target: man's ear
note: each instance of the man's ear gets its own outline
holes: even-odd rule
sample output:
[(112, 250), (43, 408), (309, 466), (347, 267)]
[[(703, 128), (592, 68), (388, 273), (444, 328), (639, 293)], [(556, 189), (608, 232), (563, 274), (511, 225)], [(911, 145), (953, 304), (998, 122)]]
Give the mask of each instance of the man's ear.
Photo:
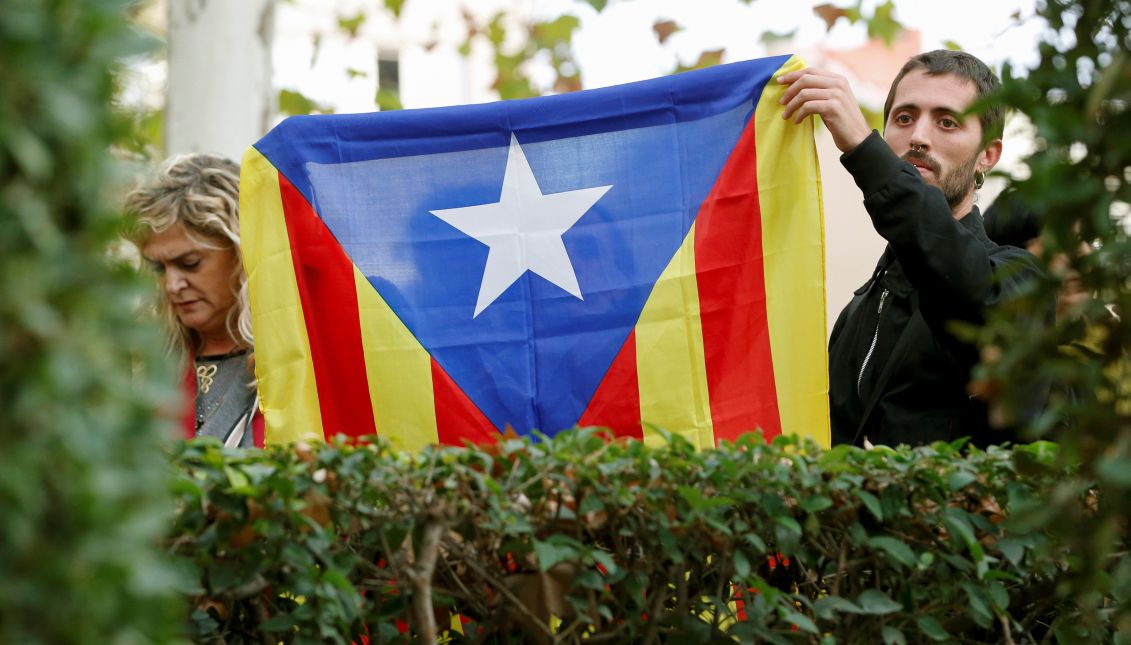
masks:
[(1000, 160), (1002, 152), (1002, 139), (993, 139), (981, 153), (976, 169), (984, 173), (986, 173), (993, 169)]

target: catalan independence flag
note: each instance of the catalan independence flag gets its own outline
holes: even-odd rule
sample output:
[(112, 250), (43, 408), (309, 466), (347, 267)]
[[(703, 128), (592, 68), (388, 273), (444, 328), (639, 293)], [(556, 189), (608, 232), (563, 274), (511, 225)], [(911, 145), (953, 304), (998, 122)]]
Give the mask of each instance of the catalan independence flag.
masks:
[(752, 430), (807, 435), (828, 446), (822, 211), (812, 119), (798, 126), (781, 118), (779, 75), (804, 66), (796, 57), (776, 57), (726, 65), (643, 82), (549, 97), (437, 109), (288, 118), (248, 150), (243, 161), (240, 211), (256, 343), (256, 369), (269, 444), (308, 437), (384, 435), (412, 450), (427, 444), (493, 441), (504, 429), (553, 434), (576, 425), (608, 426), (619, 436), (657, 440), (658, 428), (684, 435), (701, 448)]

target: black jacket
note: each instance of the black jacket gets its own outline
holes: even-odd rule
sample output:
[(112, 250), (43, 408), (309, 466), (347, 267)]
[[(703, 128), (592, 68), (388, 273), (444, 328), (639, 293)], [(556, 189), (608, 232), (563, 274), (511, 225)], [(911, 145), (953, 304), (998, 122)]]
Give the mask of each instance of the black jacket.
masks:
[(861, 287), (835, 323), (829, 344), (832, 442), (862, 444), (865, 437), (874, 444), (920, 444), (969, 436), (976, 445), (1000, 442), (1013, 437), (989, 430), (986, 407), (966, 393), (971, 370), (978, 360), (977, 349), (954, 338), (949, 327), (955, 320), (979, 324), (986, 309), (1017, 293), (1019, 285), (1040, 272), (1034, 258), (1024, 250), (996, 245), (986, 237), (978, 208), (956, 221), (941, 191), (923, 182), (918, 171), (895, 155), (875, 131), (860, 146), (840, 158), (862, 191), (866, 208), (878, 233), (889, 242), (870, 280)]

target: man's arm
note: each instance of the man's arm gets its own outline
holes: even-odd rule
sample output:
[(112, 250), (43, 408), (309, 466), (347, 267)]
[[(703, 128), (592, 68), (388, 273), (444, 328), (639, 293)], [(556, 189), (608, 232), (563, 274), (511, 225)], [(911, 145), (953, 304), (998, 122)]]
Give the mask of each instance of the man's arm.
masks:
[(943, 320), (958, 318), (977, 320), (983, 308), (1000, 301), (1004, 293), (1037, 270), (1035, 263), (1029, 261), (1019, 274), (1005, 283), (994, 282), (995, 262), (981, 242), (955, 219), (941, 191), (925, 183), (916, 169), (896, 155), (882, 138), (869, 127), (847, 82), (842, 76), (813, 69), (805, 69), (780, 76), (778, 82), (788, 87), (782, 99), (785, 109), (783, 117), (798, 122), (808, 116), (819, 115), (842, 154), (842, 161), (863, 193), (865, 206), (878, 233), (891, 244), (909, 280), (927, 297), (921, 301), (927, 312)]
[[(921, 307), (930, 317), (979, 321), (984, 308), (996, 304), (1006, 297), (1015, 294), (1020, 284), (1039, 272), (1034, 259), (1025, 252), (992, 254), (978, 237), (953, 216), (941, 191), (923, 181), (915, 168), (898, 157), (877, 134), (872, 134), (853, 151), (842, 156), (841, 160), (864, 194), (864, 204), (878, 233), (890, 243), (909, 281), (926, 297), (921, 299)], [(1000, 264), (1007, 261), (1013, 266), (995, 276)]]

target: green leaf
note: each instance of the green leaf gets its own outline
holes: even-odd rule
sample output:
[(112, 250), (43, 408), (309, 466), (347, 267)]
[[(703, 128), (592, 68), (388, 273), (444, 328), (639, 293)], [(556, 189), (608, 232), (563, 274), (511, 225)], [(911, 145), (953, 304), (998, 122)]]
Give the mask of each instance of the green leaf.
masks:
[(354, 590), (353, 586), (345, 575), (338, 571), (331, 569), (323, 572), (322, 579), (340, 590), (349, 592)]
[(286, 89), (279, 90), (277, 99), (280, 112), (285, 115), (304, 115), (318, 112), (326, 114), (334, 112), (331, 107), (315, 102), (307, 97), (300, 92)]
[(566, 14), (551, 21), (537, 23), (533, 26), (532, 35), (537, 43), (544, 47), (549, 48), (559, 43), (569, 44), (573, 33), (580, 25), (580, 21), (577, 17)]
[(995, 546), (1006, 558), (1009, 562), (1015, 566), (1019, 566), (1024, 558), (1026, 547), (1024, 541), (1016, 538), (1002, 538), (997, 541)]
[(877, 521), (883, 521), (884, 517), (880, 502), (876, 496), (869, 492), (859, 489), (852, 492), (865, 506), (871, 513)]
[(838, 596), (828, 596), (818, 599), (814, 604), (814, 612), (821, 620), (835, 620), (835, 613), (840, 612), (854, 614), (859, 614), (864, 613), (860, 607), (848, 599)]
[(254, 490), (251, 486), (248, 477), (241, 471), (231, 467), (225, 467), (224, 471), (232, 491), (239, 494), (248, 495), (253, 494)]
[(611, 554), (599, 549), (594, 549), (590, 551), (590, 557), (604, 568), (607, 576), (611, 578), (618, 576), (619, 568)]
[(951, 491), (957, 491), (963, 488), (969, 484), (977, 480), (977, 476), (974, 474), (968, 471), (959, 470), (959, 471), (952, 472), (948, 478), (948, 486)]
[(960, 543), (970, 547), (977, 544), (974, 531), (969, 521), (965, 516), (965, 512), (958, 509), (946, 509), (943, 513), (943, 521), (951, 535), (960, 540)]
[(779, 515), (774, 518), (774, 521), (781, 527), (798, 536), (802, 534), (802, 528), (798, 522), (793, 517), (785, 515)]
[(784, 618), (784, 620), (801, 630), (813, 634), (818, 634), (819, 631), (816, 625), (806, 616), (798, 612), (789, 612)]
[(759, 535), (752, 533), (748, 533), (745, 537), (745, 541), (749, 544), (756, 550), (758, 554), (766, 554), (766, 546), (764, 540)]
[(740, 580), (744, 580), (749, 577), (751, 570), (750, 562), (744, 553), (740, 550), (736, 550), (734, 553), (734, 565), (736, 574)]
[(920, 630), (928, 637), (935, 641), (942, 641), (949, 640), (950, 635), (935, 618), (931, 616), (923, 615), (916, 618), (916, 623)]
[(32, 131), (24, 127), (16, 126), (2, 131), (5, 146), (20, 165), (21, 170), (29, 176), (35, 179), (42, 179), (47, 177), (51, 171), (53, 162), (49, 148)]
[(763, 31), (759, 39), (760, 42), (764, 44), (774, 44), (793, 40), (798, 32), (797, 28), (783, 32)]
[(1103, 457), (1096, 463), (1096, 471), (1101, 480), (1115, 488), (1125, 490), (1131, 487), (1131, 459), (1117, 456)]
[(839, 444), (824, 452), (818, 457), (818, 464), (822, 471), (834, 473), (851, 472), (854, 467), (852, 457), (862, 450), (848, 444)]
[(730, 506), (734, 505), (737, 501), (729, 497), (720, 495), (709, 497), (704, 497), (697, 488), (686, 486), (681, 486), (676, 489), (679, 494), (689, 505), (694, 511), (703, 511)]
[(401, 110), (403, 106), (400, 100), (398, 92), (384, 88), (380, 88), (375, 95), (375, 101), (380, 111)]
[(364, 11), (358, 11), (355, 15), (348, 17), (339, 17), (337, 22), (340, 29), (347, 34), (349, 38), (356, 38), (359, 30), (366, 20), (367, 16)]
[(830, 508), (833, 504), (832, 500), (825, 496), (821, 495), (814, 495), (803, 500), (800, 505), (802, 509), (808, 512), (815, 513)]
[(279, 614), (259, 624), (257, 628), (263, 631), (270, 632), (278, 632), (289, 631), (294, 628), (296, 622), (294, 614)]
[(894, 12), (894, 4), (892, 0), (888, 1), (876, 6), (872, 17), (867, 20), (869, 37), (880, 38), (890, 47), (903, 27), (893, 16)]
[(558, 563), (578, 559), (579, 550), (577, 545), (567, 538), (555, 535), (548, 541), (533, 540), (533, 548), (540, 570), (545, 572)]
[(860, 608), (862, 613), (876, 615), (884, 615), (896, 612), (902, 610), (903, 605), (893, 600), (886, 594), (878, 590), (871, 589), (863, 592), (856, 598), (856, 603)]
[(881, 630), (881, 635), (885, 645), (906, 645), (906, 641), (902, 631), (892, 626), (883, 626)]
[(913, 567), (917, 564), (917, 559), (912, 549), (902, 542), (894, 538), (886, 536), (872, 537), (868, 541), (869, 545), (884, 552), (896, 561), (908, 567)]
[(994, 580), (988, 584), (989, 595), (994, 607), (1004, 612), (1008, 609), (1010, 600), (1008, 592), (1000, 581)]
[(969, 581), (964, 581), (960, 584), (968, 598), (970, 611), (969, 614), (980, 627), (989, 628), (993, 621), (993, 614), (989, 604), (989, 600), (984, 590)]
[(399, 18), (403, 8), (405, 0), (384, 0), (385, 7), (393, 14), (395, 18)]

